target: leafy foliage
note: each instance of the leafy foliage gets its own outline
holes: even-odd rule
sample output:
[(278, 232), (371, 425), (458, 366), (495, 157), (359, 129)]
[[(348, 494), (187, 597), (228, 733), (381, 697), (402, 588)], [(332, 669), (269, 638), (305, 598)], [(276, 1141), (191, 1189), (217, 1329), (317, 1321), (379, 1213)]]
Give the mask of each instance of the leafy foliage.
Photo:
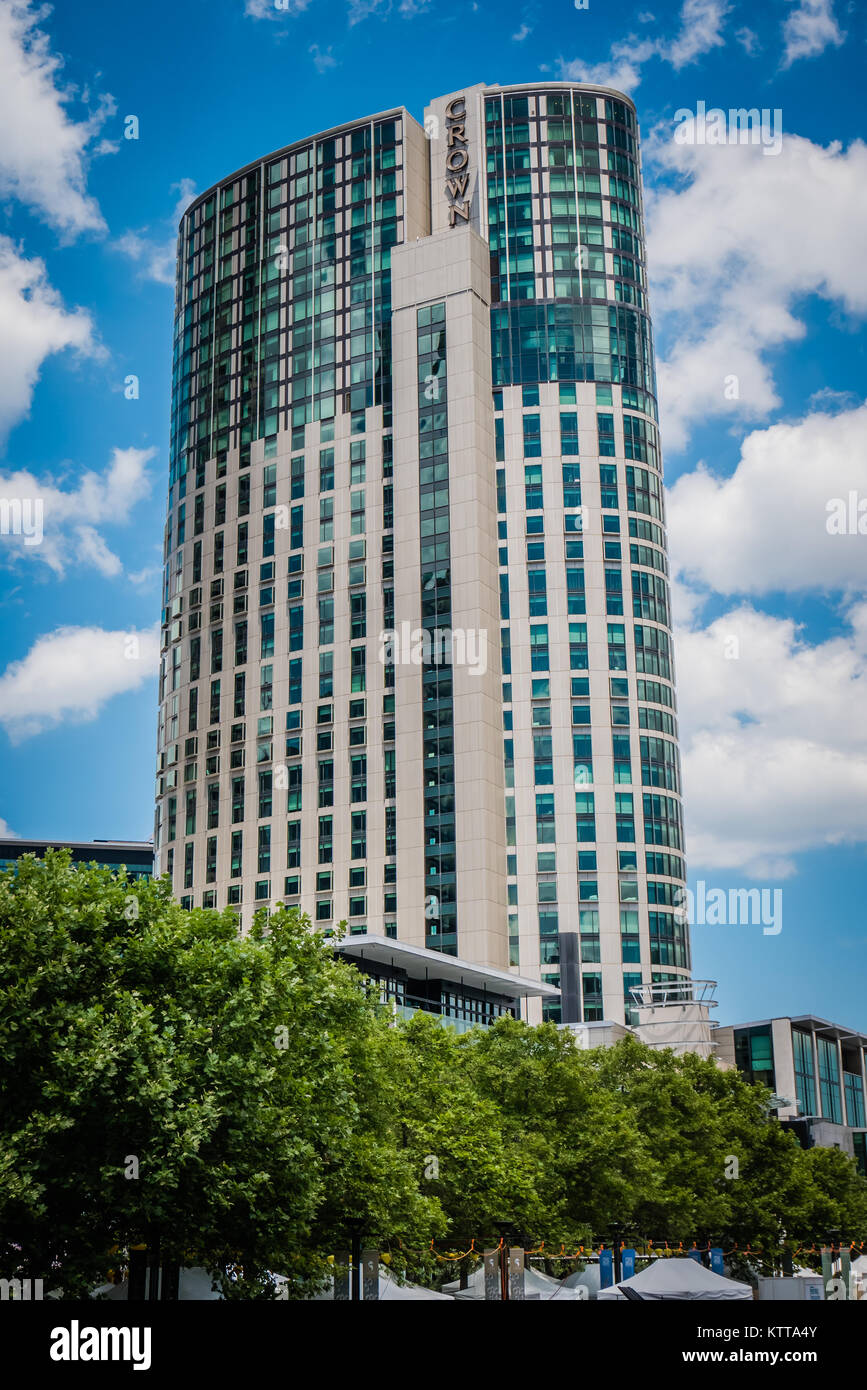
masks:
[(694, 1056), (655, 1051), (629, 1038), (612, 1049), (581, 1052), (567, 1030), (501, 1019), (495, 1027), (459, 1035), (425, 1014), (398, 1022), (304, 917), (281, 910), (240, 938), (232, 914), (179, 908), (166, 882), (132, 881), (52, 852), (0, 877), (0, 1270), (44, 1279), (70, 1296), (92, 1289), (134, 1244), (159, 1242), (163, 1258), (216, 1270), (231, 1297), (273, 1297), (267, 1271), (286, 1273), (297, 1297), (328, 1275), (327, 1255), (348, 1245), (352, 1228), (389, 1253), (395, 1268), (431, 1281), (444, 1270), (429, 1250), (432, 1240), (459, 1252), (505, 1236), (573, 1248), (618, 1229), (659, 1242), (711, 1238), (770, 1251), (842, 1232), (848, 1240), (867, 1238), (867, 1184), (838, 1150), (802, 1150), (768, 1110), (765, 1090)]

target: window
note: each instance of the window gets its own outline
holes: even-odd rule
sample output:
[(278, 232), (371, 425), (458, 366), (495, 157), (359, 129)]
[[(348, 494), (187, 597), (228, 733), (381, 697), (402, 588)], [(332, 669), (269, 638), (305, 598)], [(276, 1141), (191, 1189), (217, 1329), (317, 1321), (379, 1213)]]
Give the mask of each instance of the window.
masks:
[(600, 972), (585, 972), (582, 976), (583, 1018), (585, 1022), (601, 1021), (603, 1017), (602, 977)]
[(842, 1123), (842, 1112), (840, 1092), (839, 1060), (836, 1041), (818, 1037), (817, 1042), (821, 1112), (823, 1117), (837, 1123)]
[(331, 863), (333, 859), (333, 820), (331, 816), (319, 817), (318, 828), (318, 863)]
[[(547, 601), (546, 572), (542, 569), (528, 570), (529, 606), (529, 617), (546, 617), (548, 612)], [(508, 576), (502, 574), (501, 581), (508, 581)], [(508, 617), (508, 612), (504, 616)]]
[(230, 877), (237, 878), (242, 876), (243, 850), (243, 839), (241, 831), (235, 831), (231, 833), (230, 856)]
[(334, 448), (321, 449), (319, 454), (320, 474), (320, 491), (325, 492), (334, 490)]
[(542, 465), (526, 466), (524, 470), (525, 480), (525, 510), (537, 510), (543, 507)]
[(589, 660), (587, 642), (587, 624), (575, 623), (569, 623), (569, 636), (570, 670), (587, 670)]
[(537, 844), (552, 844), (556, 843), (555, 834), (554, 799), (553, 793), (537, 793), (535, 798), (536, 804), (536, 818)]
[(595, 800), (594, 793), (582, 790), (576, 790), (575, 797), (576, 821), (576, 834), (578, 843), (592, 843), (596, 840), (595, 829)]
[(523, 451), (525, 457), (541, 457), (541, 439), (540, 416), (535, 414), (523, 415)]
[(637, 909), (620, 909), (621, 957), (623, 963), (640, 963), (639, 918)]
[(627, 670), (625, 639), (625, 626), (618, 624), (608, 624), (608, 646), (609, 670)]
[[(351, 857), (354, 860), (367, 858), (366, 839), (366, 811), (352, 812), (351, 821)], [(388, 815), (385, 821), (388, 827)]]
[(366, 688), (366, 654), (364, 646), (351, 648), (351, 689), (352, 693), (364, 692)]
[(300, 867), (301, 845), (301, 821), (294, 820), (287, 823), (287, 868), (296, 868)]
[(531, 671), (549, 671), (548, 625), (536, 625), (530, 624)]
[(600, 456), (614, 456), (615, 452), (614, 425), (614, 418), (612, 414), (602, 413), (597, 413), (597, 425), (599, 445), (598, 452)]
[(865, 1128), (865, 1119), (864, 1092), (861, 1075), (844, 1070), (843, 1075), (846, 1106), (846, 1123), (852, 1128)]
[[(579, 454), (578, 437), (578, 417), (576, 412), (560, 412), (561, 456), (573, 456)], [(566, 505), (580, 505), (580, 501), (576, 503), (570, 503)]]

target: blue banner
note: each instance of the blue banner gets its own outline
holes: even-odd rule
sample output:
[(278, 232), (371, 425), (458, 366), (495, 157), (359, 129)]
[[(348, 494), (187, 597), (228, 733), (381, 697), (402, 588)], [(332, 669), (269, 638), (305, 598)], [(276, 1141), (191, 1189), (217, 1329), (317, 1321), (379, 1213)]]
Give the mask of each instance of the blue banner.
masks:
[(701, 1253), (696, 1247), (687, 1251), (687, 1257), (692, 1259), (700, 1265), (702, 1262)]
[(614, 1282), (613, 1257), (613, 1249), (605, 1248), (600, 1251), (599, 1259), (600, 1277), (600, 1284), (601, 1288), (606, 1288), (612, 1286)]
[(632, 1248), (626, 1248), (621, 1251), (621, 1257), (622, 1279), (627, 1279), (632, 1277), (635, 1273), (636, 1251)]
[(710, 1267), (712, 1272), (720, 1275), (724, 1275), (723, 1258), (723, 1252), (721, 1248), (717, 1247), (710, 1248)]

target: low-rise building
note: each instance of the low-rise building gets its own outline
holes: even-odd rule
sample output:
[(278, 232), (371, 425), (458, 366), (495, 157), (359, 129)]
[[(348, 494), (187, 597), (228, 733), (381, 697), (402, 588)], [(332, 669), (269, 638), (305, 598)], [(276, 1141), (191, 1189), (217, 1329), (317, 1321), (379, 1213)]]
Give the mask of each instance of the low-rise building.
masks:
[(21, 857), (30, 854), (42, 859), (48, 849), (61, 850), (67, 848), (71, 851), (73, 862), (80, 864), (94, 864), (117, 871), (124, 866), (130, 878), (149, 878), (153, 876), (154, 860), (153, 842), (147, 841), (101, 840), (90, 842), (80, 842), (69, 840), (33, 840), (3, 837), (0, 841), (0, 870), (14, 868)]
[(525, 1001), (532, 998), (559, 999), (559, 990), (553, 986), (506, 971), (478, 964), (377, 934), (348, 935), (335, 944), (335, 952), (377, 983), (382, 1001), (391, 1003), (396, 1012), (406, 1017), (419, 1011), (435, 1015), (445, 1024), (463, 1032), (475, 1026), (489, 1026), (502, 1016), (526, 1017)]
[(810, 1014), (720, 1027), (714, 1030), (717, 1057), (735, 1066), (750, 1082), (766, 1084), (781, 1122), (792, 1127), (803, 1146), (839, 1147), (855, 1158), (862, 1173), (867, 1174), (867, 1035)]

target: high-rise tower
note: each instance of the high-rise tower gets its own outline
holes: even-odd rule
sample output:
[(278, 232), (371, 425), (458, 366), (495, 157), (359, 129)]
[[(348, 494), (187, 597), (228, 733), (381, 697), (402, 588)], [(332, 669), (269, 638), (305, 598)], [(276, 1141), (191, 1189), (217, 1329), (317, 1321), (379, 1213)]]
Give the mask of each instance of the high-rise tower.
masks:
[(335, 923), (559, 984), (564, 932), (577, 934), (582, 1019), (631, 1020), (630, 988), (689, 977), (688, 933), (676, 899), (685, 875), (662, 485), (636, 119), (630, 100), (604, 88), (550, 83), (500, 88), (480, 85), (434, 100), (421, 125), (399, 108), (299, 141), (240, 170), (200, 197), (184, 215), (179, 235), (170, 487), (166, 536), (156, 833), (157, 865), (187, 905), (237, 905), (246, 923), (257, 905), (298, 902), (322, 927)]

